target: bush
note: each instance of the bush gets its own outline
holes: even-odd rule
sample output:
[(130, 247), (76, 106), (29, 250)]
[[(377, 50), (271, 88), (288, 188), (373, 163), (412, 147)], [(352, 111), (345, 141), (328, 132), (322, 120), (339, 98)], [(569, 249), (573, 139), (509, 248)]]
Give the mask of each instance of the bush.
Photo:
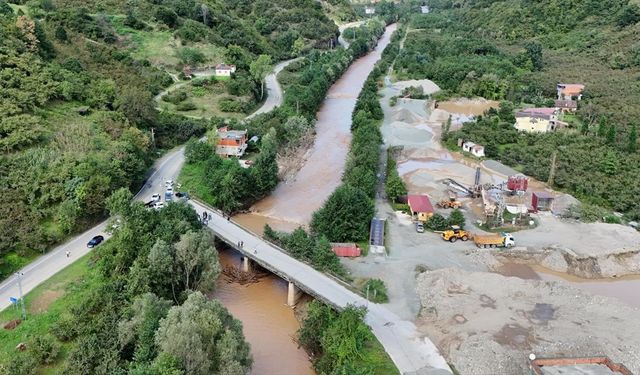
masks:
[(382, 280), (378, 279), (370, 279), (364, 284), (362, 288), (362, 292), (367, 296), (370, 301), (377, 303), (385, 303), (389, 301), (387, 290), (386, 286)]
[(179, 111), (189, 111), (197, 109), (197, 107), (193, 102), (189, 101), (185, 101), (180, 103), (179, 103), (176, 108)]
[(449, 226), (448, 220), (446, 219), (441, 215), (437, 213), (434, 213), (428, 220), (426, 223), (426, 227), (431, 230), (435, 231), (439, 231), (446, 230)]
[(225, 97), (218, 102), (219, 107), (221, 111), (226, 112), (244, 113), (247, 109), (247, 104), (237, 99), (230, 97)]
[(168, 93), (162, 97), (162, 101), (168, 102), (176, 105), (182, 102), (188, 98), (188, 95), (186, 91), (182, 90), (177, 90), (172, 92)]
[(460, 227), (460, 228), (464, 228), (465, 224), (465, 218), (463, 214), (459, 209), (454, 209), (451, 213), (448, 219), (449, 226), (456, 225)]
[(57, 359), (60, 352), (60, 345), (57, 341), (53, 336), (49, 334), (50, 335), (39, 335), (34, 337), (29, 343), (28, 348), (34, 358), (41, 364), (51, 364)]

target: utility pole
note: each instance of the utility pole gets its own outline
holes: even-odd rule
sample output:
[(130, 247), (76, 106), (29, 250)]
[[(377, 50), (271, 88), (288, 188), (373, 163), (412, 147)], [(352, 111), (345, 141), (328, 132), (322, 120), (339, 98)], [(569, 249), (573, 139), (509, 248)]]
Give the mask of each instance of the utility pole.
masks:
[(21, 302), (22, 318), (24, 320), (26, 320), (26, 312), (25, 305), (22, 288), (21, 281), (23, 274), (22, 272), (16, 272), (17, 280), (18, 280), (19, 294), (20, 304)]

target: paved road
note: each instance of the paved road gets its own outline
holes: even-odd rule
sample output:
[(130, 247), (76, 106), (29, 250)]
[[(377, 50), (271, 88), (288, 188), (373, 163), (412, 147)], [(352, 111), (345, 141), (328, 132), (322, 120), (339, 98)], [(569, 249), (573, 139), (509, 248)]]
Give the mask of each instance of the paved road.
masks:
[(350, 43), (346, 41), (343, 37), (343, 33), (347, 28), (360, 26), (365, 21), (356, 21), (349, 23), (343, 24), (339, 26), (340, 36), (339, 34), (338, 40), (339, 44), (343, 46), (346, 50), (349, 47)]
[(278, 106), (282, 104), (283, 100), (283, 91), (277, 80), (277, 74), (279, 73), (291, 63), (300, 59), (301, 58), (297, 58), (278, 63), (270, 74), (266, 76), (265, 81), (268, 96), (267, 98), (261, 107), (246, 118), (249, 119), (260, 114), (270, 112)]
[(277, 269), (298, 286), (314, 295), (341, 307), (351, 304), (368, 307), (366, 321), (402, 374), (442, 375), (451, 374), (449, 367), (433, 343), (427, 338), (420, 338), (420, 334), (413, 323), (402, 319), (381, 305), (369, 303), (363, 298), (343, 286), (331, 278), (307, 265), (291, 257), (271, 244), (264, 241), (259, 237), (228, 220), (212, 209), (206, 208), (198, 202), (189, 201), (201, 217), (204, 210), (212, 214), (213, 218), (209, 221), (208, 225), (219, 237), (224, 238), (232, 244), (244, 241), (243, 249), (247, 250), (250, 257)]
[[(65, 243), (55, 248), (25, 267), (20, 272), (24, 274), (22, 278), (23, 294), (27, 293), (46, 280), (90, 251), (85, 244), (94, 236), (101, 234), (108, 240), (109, 236), (104, 231), (108, 221), (104, 221)], [(164, 195), (166, 179), (176, 180), (185, 161), (184, 154), (184, 145), (171, 151), (155, 162), (145, 186), (136, 194), (135, 198), (144, 201), (148, 201), (153, 193)], [(275, 78), (278, 72), (295, 60), (289, 60), (276, 65), (274, 72), (267, 77), (266, 84), (270, 96), (273, 92), (274, 98), (269, 97), (257, 112), (262, 113), (267, 112), (282, 103), (282, 89)], [(0, 284), (0, 311), (11, 305), (9, 298), (19, 295), (16, 275), (14, 275)], [(70, 257), (66, 257), (66, 251), (70, 251)], [(175, 192), (180, 190), (174, 187)]]

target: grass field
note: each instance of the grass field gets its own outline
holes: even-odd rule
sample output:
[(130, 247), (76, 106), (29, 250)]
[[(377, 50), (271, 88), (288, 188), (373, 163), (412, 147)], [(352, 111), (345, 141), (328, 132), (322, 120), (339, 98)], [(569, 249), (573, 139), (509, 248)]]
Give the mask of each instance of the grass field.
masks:
[[(87, 290), (99, 280), (90, 273), (89, 260), (92, 254), (88, 254), (61, 271), (45, 282), (34, 289), (25, 296), (27, 318), (13, 330), (0, 329), (0, 364), (9, 359), (17, 353), (15, 348), (19, 343), (28, 342), (31, 337), (47, 334), (51, 326), (55, 323), (74, 305), (83, 297), (83, 291)], [(20, 318), (20, 310), (13, 307), (0, 311), (0, 322), (2, 326), (11, 320)], [(54, 373), (56, 369), (62, 362), (69, 348), (67, 344), (61, 347), (61, 355), (56, 363), (41, 369), (40, 374)]]
[(190, 195), (197, 197), (206, 202), (213, 202), (214, 198), (210, 191), (206, 186), (202, 180), (202, 176), (204, 176), (204, 163), (196, 164), (187, 164), (184, 165), (178, 178), (178, 182), (182, 185), (182, 189), (188, 191)]
[[(243, 97), (232, 96), (226, 93), (223, 82), (219, 82), (212, 85), (199, 87), (188, 84), (174, 92), (174, 95), (180, 92), (185, 92), (187, 95), (187, 99), (178, 105), (161, 100), (159, 104), (160, 109), (164, 111), (176, 112), (187, 116), (207, 118), (216, 117), (221, 117), (243, 119), (247, 113), (233, 112), (223, 112), (219, 103), (223, 98), (232, 98), (235, 100), (250, 102), (251, 98), (247, 96)], [(188, 110), (181, 110), (179, 105), (184, 103), (191, 103), (196, 108)], [(248, 113), (252, 112), (254, 105), (251, 109)], [(217, 79), (222, 81), (225, 79)]]

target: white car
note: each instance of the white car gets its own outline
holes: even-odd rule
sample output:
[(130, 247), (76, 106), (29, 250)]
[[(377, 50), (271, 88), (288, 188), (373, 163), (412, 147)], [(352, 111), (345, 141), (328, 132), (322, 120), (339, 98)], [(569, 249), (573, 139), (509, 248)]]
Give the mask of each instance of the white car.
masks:
[(160, 201), (155, 203), (154, 207), (156, 210), (160, 210), (160, 209), (164, 208), (164, 202), (163, 202)]
[(167, 187), (166, 192), (166, 193), (170, 193), (173, 194), (173, 189), (172, 187)]
[(173, 180), (166, 180), (165, 182), (165, 186), (169, 187), (173, 186), (174, 183)]
[(151, 196), (151, 200), (155, 202), (160, 201), (161, 199), (161, 197), (159, 193), (155, 193)]

